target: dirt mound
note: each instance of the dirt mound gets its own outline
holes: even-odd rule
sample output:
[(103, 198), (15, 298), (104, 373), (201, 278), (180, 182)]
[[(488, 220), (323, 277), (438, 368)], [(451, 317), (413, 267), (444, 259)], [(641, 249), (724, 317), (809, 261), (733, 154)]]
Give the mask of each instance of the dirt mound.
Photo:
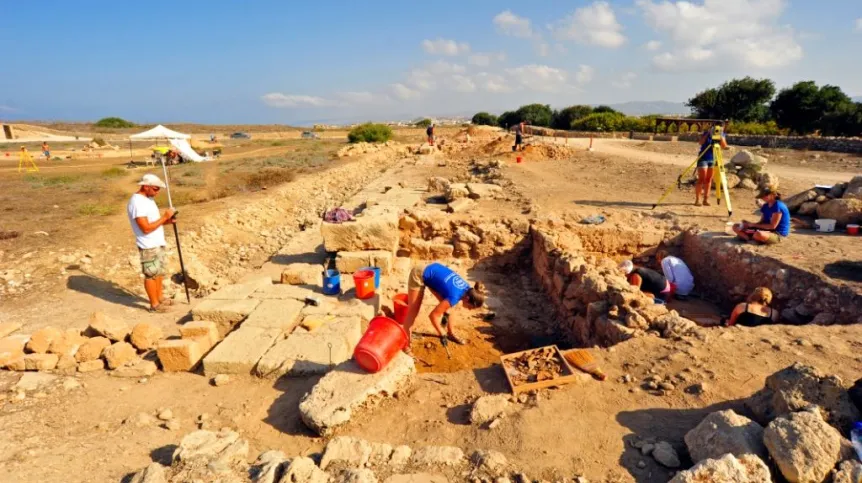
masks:
[(534, 159), (553, 159), (557, 160), (562, 159), (569, 159), (575, 156), (576, 152), (574, 148), (560, 146), (537, 144), (539, 145), (527, 145), (523, 151), (524, 155)]
[(484, 145), (481, 149), (485, 154), (493, 155), (494, 154), (501, 154), (507, 152), (511, 152), (514, 144), (514, 136), (507, 134), (500, 136)]

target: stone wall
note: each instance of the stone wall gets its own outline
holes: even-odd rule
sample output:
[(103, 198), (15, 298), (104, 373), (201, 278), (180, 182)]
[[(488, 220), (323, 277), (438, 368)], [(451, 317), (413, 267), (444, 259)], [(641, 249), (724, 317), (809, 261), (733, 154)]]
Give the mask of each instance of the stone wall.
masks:
[[(765, 286), (771, 289), (774, 295), (773, 307), (782, 311), (782, 318), (784, 323), (803, 323), (812, 322), (824, 324), (841, 323), (862, 323), (862, 294), (846, 286), (837, 285), (813, 272), (794, 267), (774, 258), (760, 255), (745, 246), (729, 240), (726, 236), (715, 234), (702, 234), (686, 232), (683, 243), (684, 259), (694, 275), (697, 290), (710, 296), (728, 308), (744, 300), (757, 286)], [(708, 279), (708, 284), (697, 282)]]
[[(819, 137), (805, 136), (768, 136), (748, 135), (728, 133), (727, 137), (729, 144), (737, 146), (760, 146), (764, 148), (779, 148), (809, 150), (848, 153), (862, 153), (862, 138)], [(700, 134), (689, 134), (678, 134), (678, 140), (696, 142)]]

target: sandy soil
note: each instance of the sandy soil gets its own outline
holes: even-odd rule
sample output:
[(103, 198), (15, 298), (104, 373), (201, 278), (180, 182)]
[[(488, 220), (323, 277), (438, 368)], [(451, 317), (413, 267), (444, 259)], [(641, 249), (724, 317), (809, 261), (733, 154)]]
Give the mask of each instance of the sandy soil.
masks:
[[(648, 336), (594, 352), (610, 378), (602, 383), (584, 377), (579, 383), (537, 393), (493, 431), (468, 425), (469, 406), (480, 394), (508, 392), (507, 382), (497, 362), (500, 354), (548, 342), (514, 331), (515, 322), (531, 318), (541, 325), (553, 317), (527, 272), (461, 266), (471, 280), (484, 280), (494, 293), (516, 295), (496, 297), (493, 320), (459, 309), (453, 315), (458, 331), (470, 338), (467, 346), (452, 346), (452, 359), (447, 358), (435, 337), (417, 337), (413, 345), (420, 372), (416, 387), (381, 405), (338, 432), (376, 441), (417, 446), (439, 444), (499, 450), (532, 478), (552, 480), (582, 475), (593, 481), (667, 481), (671, 473), (627, 444), (636, 438), (659, 437), (684, 450), (682, 436), (712, 410), (731, 408), (744, 412), (742, 402), (762, 386), (766, 376), (799, 360), (851, 382), (862, 372), (862, 326), (822, 326), (710, 329), (704, 339), (669, 340)], [(46, 389), (19, 400), (9, 389), (21, 375), (0, 371), (0, 422), (0, 481), (115, 481), (152, 461), (165, 461), (182, 435), (196, 428), (199, 415), (207, 414), (207, 428), (234, 427), (252, 443), (251, 454), (275, 447), (291, 455), (318, 453), (327, 441), (311, 434), (297, 418), (297, 403), (317, 378), (266, 380), (235, 376), (226, 387), (214, 387), (200, 374), (159, 374), (144, 381), (114, 378), (100, 373), (74, 377), (84, 387)], [(541, 153), (517, 163), (503, 140), (488, 153), (470, 148), (425, 162), (408, 161), (379, 175), (383, 181), (424, 187), (428, 176), (464, 177), (468, 159), (502, 159), (515, 193), (509, 202), (480, 202), (474, 216), (493, 216), (530, 210), (530, 215), (576, 222), (590, 214), (603, 213), (611, 225), (648, 228), (672, 220), (681, 227), (696, 225), (721, 232), (728, 217), (724, 207), (694, 208), (690, 191), (674, 192), (665, 204), (652, 211), (653, 203), (691, 157), (682, 153), (655, 153), (625, 141), (599, 140), (590, 154), (583, 140), (569, 140), (579, 150), (564, 159)], [(131, 323), (147, 320), (172, 330), (188, 307), (181, 306), (167, 316), (147, 314), (111, 280), (101, 281), (101, 297), (74, 288), (70, 274), (38, 273), (39, 277), (58, 277), (67, 287), (19, 302), (0, 301), (1, 307), (26, 323), (25, 332), (40, 325), (83, 326), (90, 311), (105, 310)], [(783, 245), (763, 249), (791, 264), (816, 271), (831, 260), (862, 258), (862, 247), (838, 237), (797, 232)], [(76, 224), (64, 237), (51, 238), (39, 248), (49, 253), (78, 238), (94, 245), (128, 243), (125, 219), (100, 218)], [(836, 164), (834, 171), (790, 165), (775, 167), (784, 187), (799, 189), (824, 180), (847, 181), (854, 167)], [(266, 199), (266, 191), (194, 205), (189, 217), (218, 213)], [(140, 428), (122, 421), (169, 407), (180, 421), (180, 430), (172, 431), (153, 425)], [(642, 389), (640, 381), (653, 374), (674, 379), (677, 388), (662, 395)], [(755, 207), (751, 192), (734, 191), (734, 220), (748, 215)], [(676, 307), (683, 312), (715, 314), (715, 307), (695, 303)], [(477, 148), (496, 138), (499, 132), (473, 136)], [(686, 387), (703, 382), (707, 389), (703, 395), (688, 394)], [(22, 217), (53, 210), (32, 203)], [(420, 333), (431, 332), (423, 317), (417, 327)], [(44, 223), (63, 224), (63, 216), (51, 216)], [(0, 243), (0, 250), (11, 251), (7, 241)], [(634, 382), (620, 382), (627, 373)], [(19, 258), (22, 248), (12, 249)]]

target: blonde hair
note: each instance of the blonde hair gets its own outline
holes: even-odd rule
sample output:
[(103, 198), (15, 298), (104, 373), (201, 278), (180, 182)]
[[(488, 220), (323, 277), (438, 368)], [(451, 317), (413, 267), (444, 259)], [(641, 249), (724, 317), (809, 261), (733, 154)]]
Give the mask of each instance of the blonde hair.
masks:
[(748, 300), (749, 303), (758, 303), (764, 305), (768, 305), (772, 302), (773, 295), (772, 291), (766, 287), (758, 287), (749, 295)]

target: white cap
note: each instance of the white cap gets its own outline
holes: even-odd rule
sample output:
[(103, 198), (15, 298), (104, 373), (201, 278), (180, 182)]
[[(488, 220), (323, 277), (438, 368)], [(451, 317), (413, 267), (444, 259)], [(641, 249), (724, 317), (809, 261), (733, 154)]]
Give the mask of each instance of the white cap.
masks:
[(626, 275), (631, 274), (634, 268), (634, 263), (630, 260), (626, 260), (622, 262), (621, 262), (619, 266), (619, 268), (623, 270), (624, 271)]
[(166, 186), (156, 175), (152, 174), (145, 174), (142, 178), (138, 183), (138, 185), (143, 186), (153, 186), (161, 188), (166, 188)]

